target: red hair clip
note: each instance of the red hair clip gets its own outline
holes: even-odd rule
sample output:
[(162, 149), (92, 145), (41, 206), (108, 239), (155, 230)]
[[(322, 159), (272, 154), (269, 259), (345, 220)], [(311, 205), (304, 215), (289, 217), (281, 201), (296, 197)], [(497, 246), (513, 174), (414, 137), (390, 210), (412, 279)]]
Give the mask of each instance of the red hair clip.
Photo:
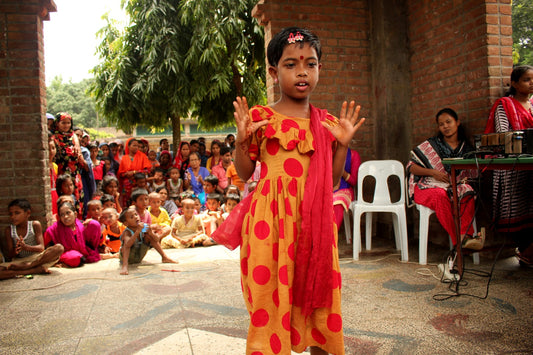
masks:
[(303, 41), (304, 39), (303, 35), (301, 35), (299, 31), (298, 31), (295, 36), (293, 33), (290, 33), (288, 39), (288, 43), (292, 44), (296, 42), (297, 41)]

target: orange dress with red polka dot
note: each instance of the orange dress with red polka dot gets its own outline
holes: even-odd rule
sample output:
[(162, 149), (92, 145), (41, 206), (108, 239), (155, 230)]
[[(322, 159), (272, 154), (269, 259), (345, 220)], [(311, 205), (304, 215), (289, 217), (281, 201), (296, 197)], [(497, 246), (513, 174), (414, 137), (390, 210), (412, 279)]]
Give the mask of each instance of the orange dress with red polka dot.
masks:
[(252, 159), (261, 161), (261, 176), (251, 201), (250, 209), (244, 219), (242, 230), (241, 261), (241, 272), (243, 293), (246, 305), (251, 317), (247, 342), (247, 354), (259, 355), (276, 354), (290, 354), (291, 349), (296, 352), (303, 352), (309, 346), (317, 346), (333, 354), (344, 354), (344, 348), (341, 311), (340, 274), (335, 227), (334, 231), (333, 262), (332, 268), (337, 276), (333, 283), (331, 307), (314, 309), (313, 313), (306, 317), (300, 307), (293, 305), (292, 293), (295, 265), (295, 256), (302, 217), (301, 212), (305, 182), (313, 149), (313, 136), (311, 132), (309, 119), (284, 116), (265, 106), (255, 106), (249, 111), (254, 121), (268, 118), (269, 124), (260, 128), (252, 138), (249, 154)]

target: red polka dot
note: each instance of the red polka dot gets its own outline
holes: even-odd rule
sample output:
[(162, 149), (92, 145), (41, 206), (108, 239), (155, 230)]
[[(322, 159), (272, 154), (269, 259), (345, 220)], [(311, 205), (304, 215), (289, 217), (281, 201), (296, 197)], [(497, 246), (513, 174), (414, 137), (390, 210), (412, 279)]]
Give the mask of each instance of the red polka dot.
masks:
[(241, 260), (241, 271), (243, 275), (247, 276), (248, 274), (248, 258), (244, 258), (242, 259)]
[(277, 139), (268, 139), (266, 145), (266, 149), (268, 153), (269, 154), (273, 156), (277, 154), (279, 150), (280, 147), (279, 142)]
[(294, 243), (291, 243), (288, 248), (288, 255), (290, 259), (294, 261)]
[(265, 178), (268, 172), (268, 168), (266, 163), (265, 162), (261, 162), (260, 173), (260, 178), (263, 179)]
[(342, 276), (340, 272), (338, 272), (338, 286), (340, 290), (342, 287)]
[(273, 137), (275, 133), (275, 130), (269, 122), (265, 130), (265, 136), (269, 138)]
[(327, 326), (330, 331), (334, 332), (338, 332), (342, 330), (342, 318), (339, 314), (333, 313), (328, 316), (327, 322)]
[(270, 345), (272, 350), (274, 354), (279, 354), (281, 350), (281, 342), (277, 334), (272, 334), (272, 335), (270, 338)]
[(333, 270), (332, 271), (332, 288), (334, 289), (338, 287), (339, 285), (339, 277), (337, 271)]
[(252, 355), (265, 355), (263, 353), (258, 351), (254, 351), (254, 352), (250, 354)]
[(290, 331), (291, 327), (290, 326), (290, 319), (291, 315), (290, 312), (287, 312), (282, 318), (282, 325), (285, 330)]
[(262, 327), (267, 325), (269, 320), (269, 316), (268, 312), (264, 309), (259, 309), (252, 314), (251, 318), (251, 322), (253, 326), (258, 327)]
[(278, 261), (279, 253), (279, 243), (274, 243), (272, 247), (272, 252), (273, 260), (277, 262)]
[(281, 127), (281, 131), (285, 133), (289, 131), (292, 128), (298, 129), (299, 130), (300, 128), (298, 124), (298, 123), (293, 120), (289, 119), (284, 119), (282, 122)]
[(275, 217), (278, 215), (278, 205), (277, 200), (273, 200), (270, 205), (270, 208), (274, 218)]
[(284, 219), (279, 219), (279, 236), (278, 234), (279, 239), (285, 239)]
[(301, 163), (296, 159), (292, 158), (287, 158), (283, 164), (285, 172), (290, 176), (294, 177), (298, 177), (302, 176), (303, 172), (303, 167)]
[(253, 111), (252, 109), (252, 121), (257, 122), (257, 121), (261, 121), (262, 119), (262, 118), (258, 109), (254, 109)]
[(257, 222), (254, 228), (254, 232), (257, 238), (261, 240), (263, 240), (267, 238), (270, 234), (270, 227), (266, 221), (260, 221), (258, 222)]
[(285, 198), (285, 211), (286, 215), (291, 216), (293, 216), (292, 211), (291, 205), (289, 199), (287, 198)]
[(292, 140), (287, 143), (286, 150), (288, 150), (288, 151), (292, 150), (296, 147), (299, 142), (298, 140)]
[(301, 337), (298, 331), (293, 327), (291, 327), (291, 336), (290, 334), (291, 339), (291, 343), (292, 345), (296, 345), (300, 344), (301, 340)]
[(279, 278), (280, 282), (284, 285), (288, 285), (288, 269), (286, 264), (279, 269)]
[(300, 131), (299, 129), (298, 138), (303, 141), (304, 139), (305, 141), (306, 134), (306, 130), (301, 129)]
[(297, 182), (295, 178), (293, 178), (290, 183), (289, 182), (288, 189), (289, 193), (293, 196), (296, 196), (297, 192)]
[(279, 307), (279, 294), (278, 289), (275, 289), (272, 295), (272, 299), (275, 306), (278, 307)]
[(264, 285), (269, 282), (270, 278), (270, 271), (267, 267), (263, 265), (259, 265), (254, 268), (253, 273), (253, 279), (256, 283), (260, 285)]
[(263, 196), (267, 196), (270, 192), (270, 180), (266, 180), (264, 183), (263, 187), (261, 191), (261, 193)]
[(293, 236), (299, 235), (298, 234), (298, 226), (296, 222), (293, 222)]
[(326, 343), (326, 339), (325, 337), (318, 329), (314, 328), (313, 328), (311, 332), (311, 334), (314, 340), (318, 342), (319, 344), (323, 345)]
[(283, 183), (282, 182), (281, 177), (278, 177), (277, 184), (278, 194), (281, 193), (283, 187)]

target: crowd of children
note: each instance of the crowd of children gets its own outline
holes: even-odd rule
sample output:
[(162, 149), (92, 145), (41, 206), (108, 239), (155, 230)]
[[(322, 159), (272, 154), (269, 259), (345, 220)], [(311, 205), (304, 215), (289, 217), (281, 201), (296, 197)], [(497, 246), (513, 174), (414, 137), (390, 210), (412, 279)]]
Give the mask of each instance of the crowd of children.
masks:
[[(210, 236), (240, 201), (255, 185), (247, 185), (247, 191), (243, 191), (244, 183), (235, 177), (232, 159), (223, 156), (232, 156), (234, 137), (229, 134), (225, 142), (214, 140), (211, 146), (215, 152), (213, 157), (206, 149), (205, 138), (182, 143), (174, 160), (167, 139), (162, 139), (157, 150), (150, 149), (149, 143), (143, 139), (129, 138), (125, 146), (120, 139), (110, 142), (91, 142), (88, 134), (81, 129), (74, 127), (71, 116), (61, 112), (51, 121), (49, 138), (52, 197), (55, 222), (44, 231), (39, 222), (30, 220), (31, 208), (26, 200), (15, 200), (8, 207), (12, 225), (6, 229), (0, 257), (0, 279), (31, 273), (46, 273), (51, 265), (75, 267), (102, 259), (119, 258), (121, 263), (121, 274), (128, 274), (128, 265), (140, 262), (151, 246), (158, 251), (164, 262), (175, 262), (166, 255), (163, 249), (216, 245)], [(219, 176), (223, 181), (224, 187), (219, 186)], [(88, 189), (83, 185), (86, 181), (92, 188)]]

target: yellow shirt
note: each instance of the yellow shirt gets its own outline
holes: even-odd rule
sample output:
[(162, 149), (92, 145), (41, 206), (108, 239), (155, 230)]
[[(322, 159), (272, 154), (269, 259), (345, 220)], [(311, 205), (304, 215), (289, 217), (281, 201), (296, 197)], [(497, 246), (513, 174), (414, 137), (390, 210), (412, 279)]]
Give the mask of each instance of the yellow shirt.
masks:
[(159, 207), (160, 213), (158, 217), (154, 216), (151, 212), (151, 207), (148, 208), (148, 209), (150, 213), (151, 217), (152, 224), (163, 225), (170, 226), (171, 224), (171, 220), (169, 216), (167, 211), (161, 207)]

